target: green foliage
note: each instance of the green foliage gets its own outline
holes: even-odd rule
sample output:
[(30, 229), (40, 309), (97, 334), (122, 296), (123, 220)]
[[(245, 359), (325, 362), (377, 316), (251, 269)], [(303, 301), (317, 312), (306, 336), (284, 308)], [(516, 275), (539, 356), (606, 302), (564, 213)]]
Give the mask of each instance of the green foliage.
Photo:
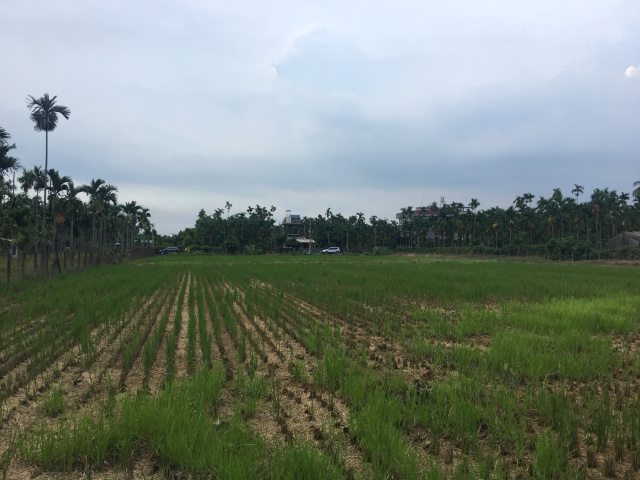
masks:
[(61, 385), (55, 385), (52, 389), (49, 395), (45, 398), (44, 405), (44, 409), (47, 415), (52, 417), (58, 415), (64, 411), (66, 404), (64, 397), (64, 393), (63, 389)]
[[(196, 477), (216, 474), (222, 478), (314, 478), (314, 468), (331, 478), (348, 478), (340, 442), (351, 442), (362, 456), (363, 478), (513, 478), (521, 474), (542, 478), (577, 478), (587, 450), (599, 458), (616, 453), (629, 465), (640, 444), (640, 409), (637, 396), (638, 361), (631, 346), (638, 330), (637, 272), (630, 268), (382, 256), (374, 262), (355, 255), (330, 257), (200, 257), (183, 256), (106, 268), (108, 277), (89, 271), (64, 279), (13, 287), (2, 294), (4, 308), (0, 323), (3, 381), (0, 398), (28, 382), (70, 351), (82, 353), (82, 367), (90, 371), (104, 344), (117, 337), (108, 358), (121, 366), (142, 364), (147, 379), (159, 347), (166, 348), (167, 371), (163, 389), (152, 396), (144, 389), (122, 394), (123, 380), (106, 376), (100, 403), (89, 419), (63, 405), (64, 415), (32, 429), (21, 441), (19, 455), (45, 472), (83, 470), (99, 465), (125, 465), (142, 447), (162, 466)], [(327, 423), (326, 435), (307, 444), (296, 433), (265, 438), (252, 429), (252, 418), (286, 426), (304, 412), (315, 422)], [(10, 375), (20, 352), (28, 350), (25, 379)], [(186, 352), (176, 352), (179, 336), (188, 334)], [(41, 396), (43, 409), (56, 393), (55, 386)], [(192, 357), (188, 372), (173, 360)], [(276, 354), (286, 368), (272, 369)]]

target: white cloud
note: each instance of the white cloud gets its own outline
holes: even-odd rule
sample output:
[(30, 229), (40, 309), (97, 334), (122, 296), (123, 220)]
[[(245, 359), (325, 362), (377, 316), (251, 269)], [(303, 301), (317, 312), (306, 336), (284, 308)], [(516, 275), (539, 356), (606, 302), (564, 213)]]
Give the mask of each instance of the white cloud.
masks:
[(638, 75), (640, 72), (640, 65), (636, 66), (629, 66), (625, 71), (625, 76), (629, 77), (633, 77)]

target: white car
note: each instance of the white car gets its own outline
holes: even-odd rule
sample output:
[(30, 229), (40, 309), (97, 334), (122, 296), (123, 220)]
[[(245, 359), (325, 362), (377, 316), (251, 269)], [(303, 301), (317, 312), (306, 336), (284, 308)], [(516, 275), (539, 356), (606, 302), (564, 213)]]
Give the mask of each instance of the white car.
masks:
[(340, 253), (340, 251), (341, 251), (339, 247), (330, 247), (321, 251), (323, 252), (321, 253), (327, 254)]

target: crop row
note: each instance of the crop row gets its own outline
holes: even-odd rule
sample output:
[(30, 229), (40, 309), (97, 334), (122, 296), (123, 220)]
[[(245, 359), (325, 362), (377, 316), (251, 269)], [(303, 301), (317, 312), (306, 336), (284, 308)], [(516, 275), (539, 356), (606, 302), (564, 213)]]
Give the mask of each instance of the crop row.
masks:
[[(122, 272), (141, 280), (136, 288), (113, 289), (121, 273), (110, 279), (90, 278), (82, 287), (93, 308), (79, 302), (78, 296), (48, 295), (50, 307), (17, 308), (22, 292), (14, 292), (5, 307), (7, 328), (0, 338), (2, 346), (2, 465), (26, 461), (46, 470), (99, 470), (114, 464), (131, 471), (145, 464), (135, 459), (148, 447), (158, 470), (204, 474), (225, 471), (228, 477), (276, 472), (278, 465), (253, 459), (266, 447), (285, 458), (296, 452), (292, 473), (317, 465), (336, 477), (391, 478), (503, 478), (519, 476), (584, 478), (595, 475), (636, 475), (640, 468), (640, 373), (637, 326), (632, 325), (640, 303), (633, 294), (576, 298), (561, 294), (546, 301), (494, 297), (479, 299), (475, 290), (453, 302), (412, 293), (392, 299), (369, 279), (358, 290), (342, 281), (351, 274), (329, 276), (325, 265), (306, 277), (292, 267), (284, 277), (279, 264), (266, 269), (254, 264), (170, 266), (171, 260), (148, 275), (149, 266)], [(216, 459), (184, 437), (185, 433), (225, 449), (236, 439), (254, 447), (243, 449), (244, 467), (224, 454)], [(174, 423), (144, 422), (175, 402), (195, 404), (199, 425), (192, 425), (177, 405)], [(39, 416), (48, 418), (41, 428), (32, 428)], [(381, 272), (384, 267), (365, 266), (364, 272)]]

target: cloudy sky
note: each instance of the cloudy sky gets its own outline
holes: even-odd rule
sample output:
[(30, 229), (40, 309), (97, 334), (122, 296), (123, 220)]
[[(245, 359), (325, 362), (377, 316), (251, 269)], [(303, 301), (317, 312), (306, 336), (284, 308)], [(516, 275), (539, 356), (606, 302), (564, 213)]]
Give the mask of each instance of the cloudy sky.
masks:
[(25, 98), (50, 93), (72, 112), (50, 136), (50, 167), (82, 184), (99, 177), (119, 187), (118, 203), (134, 200), (150, 209), (158, 233), (167, 235), (193, 225), (200, 208), (210, 214), (230, 201), (232, 214), (257, 204), (276, 207), (279, 221), (287, 209), (308, 217), (331, 211), (392, 219), (401, 208), (441, 201), (466, 203), (477, 197), (482, 208), (511, 205), (516, 196), (527, 192), (548, 197), (558, 187), (568, 196), (576, 183), (584, 186), (586, 194), (604, 187), (629, 193), (640, 176), (640, 4), (637, 0), (442, 1), (308, 0), (274, 1), (156, 0), (152, 1), (0, 0), (2, 67), (0, 71), (0, 125), (10, 133), (18, 148), (14, 152), (26, 168), (44, 164), (44, 134), (33, 131)]

